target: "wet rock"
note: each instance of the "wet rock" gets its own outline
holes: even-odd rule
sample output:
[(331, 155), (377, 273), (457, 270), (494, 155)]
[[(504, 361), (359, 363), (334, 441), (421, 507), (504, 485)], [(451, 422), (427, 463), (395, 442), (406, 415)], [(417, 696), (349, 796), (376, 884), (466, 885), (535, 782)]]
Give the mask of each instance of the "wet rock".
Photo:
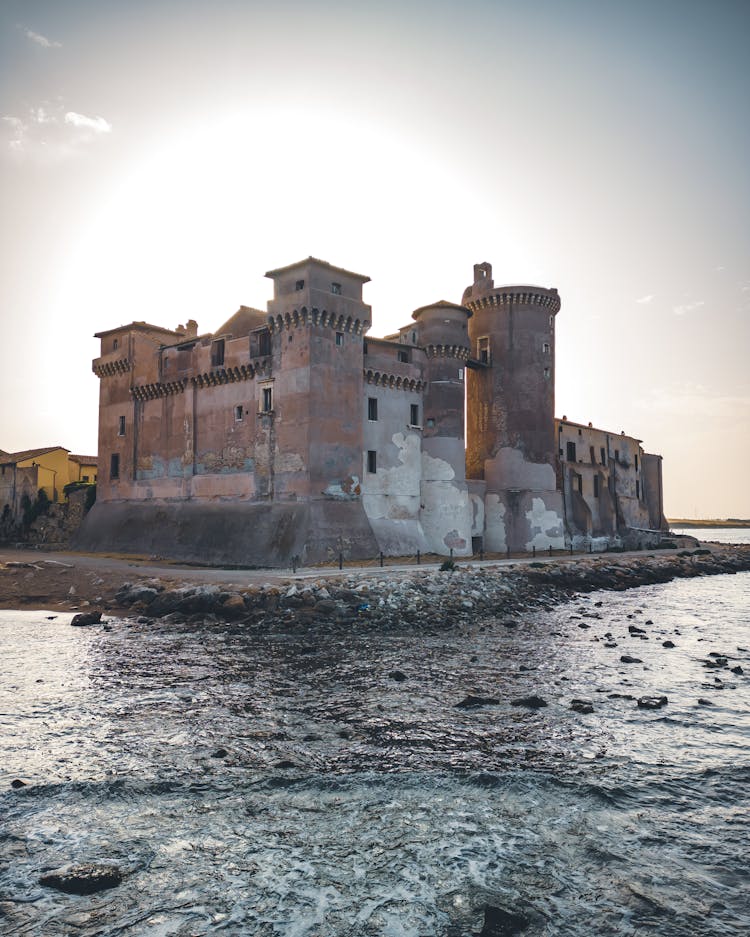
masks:
[(148, 606), (159, 595), (159, 591), (156, 587), (126, 583), (115, 595), (115, 601), (122, 605), (131, 605), (140, 602)]
[(403, 672), (399, 670), (394, 670), (388, 674), (389, 678), (397, 682), (404, 682), (407, 678)]
[(232, 618), (244, 615), (246, 608), (243, 597), (237, 593), (233, 593), (221, 604), (220, 609), (221, 613), (226, 616)]
[(736, 666), (732, 668), (731, 667), (731, 672), (737, 675), (742, 675), (745, 673), (744, 672), (743, 668), (739, 665)]
[(629, 655), (621, 655), (620, 660), (623, 663), (629, 664), (638, 663), (644, 662), (640, 659), (633, 657)]
[(14, 779), (11, 783), (11, 787), (14, 789), (19, 789), (28, 785), (22, 780), (18, 779)]
[(484, 915), (484, 921), (482, 929), (477, 937), (512, 937), (526, 929), (530, 923), (528, 918), (520, 912), (499, 907), (486, 905)]
[(645, 630), (638, 627), (634, 625), (629, 625), (628, 628), (629, 633), (635, 635), (642, 635), (646, 633)]
[(659, 709), (668, 704), (668, 698), (665, 696), (645, 696), (638, 698), (637, 703), (638, 708), (645, 709)]
[(219, 748), (211, 754), (212, 758), (222, 759), (228, 756), (228, 752), (225, 748)]
[(697, 702), (699, 705), (706, 706), (710, 706), (714, 705), (712, 701), (705, 698), (698, 698)]
[(666, 641), (662, 642), (662, 647), (670, 649), (675, 647), (675, 643), (670, 640), (664, 640)]
[(593, 713), (594, 709), (593, 705), (590, 700), (574, 699), (571, 700), (570, 708), (574, 711), (583, 714)]
[(471, 708), (489, 705), (499, 705), (500, 700), (496, 698), (484, 697), (472, 695), (467, 695), (465, 698), (455, 705), (455, 708)]
[(510, 701), (512, 706), (519, 706), (532, 709), (537, 709), (545, 707), (548, 705), (547, 701), (537, 695), (528, 696), (517, 698)]
[(79, 627), (99, 624), (101, 621), (102, 610), (76, 614), (71, 621), (71, 626)]
[(609, 641), (611, 642), (606, 642), (605, 641), (604, 646), (608, 648), (615, 648), (619, 645), (615, 642)]
[(123, 875), (117, 866), (110, 865), (83, 864), (76, 866), (72, 866), (52, 871), (38, 878), (40, 884), (69, 894), (80, 895), (87, 895), (118, 886), (122, 881)]
[(636, 698), (633, 695), (629, 694), (616, 693), (608, 694), (608, 698), (613, 699), (617, 699), (632, 700)]

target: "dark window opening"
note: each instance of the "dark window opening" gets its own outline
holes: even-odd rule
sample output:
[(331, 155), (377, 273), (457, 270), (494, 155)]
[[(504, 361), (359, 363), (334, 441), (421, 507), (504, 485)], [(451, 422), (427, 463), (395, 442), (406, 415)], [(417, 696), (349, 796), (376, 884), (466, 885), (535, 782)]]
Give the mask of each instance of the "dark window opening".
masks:
[(397, 357), (399, 362), (409, 363), (409, 351), (405, 349), (399, 349), (397, 353)]
[(376, 451), (372, 450), (368, 450), (367, 455), (367, 469), (368, 473), (373, 474), (377, 473), (377, 455)]
[(549, 367), (545, 367), (544, 370), (544, 377), (545, 379), (549, 379), (551, 375), (551, 370)]
[(600, 481), (598, 475), (594, 475), (593, 481), (594, 493), (594, 497), (598, 498), (600, 493)]
[(601, 465), (606, 465), (607, 462), (606, 457), (606, 451), (604, 447), (600, 447)]
[(116, 337), (113, 341), (113, 350), (117, 350), (119, 346), (119, 342), (117, 338)]
[(126, 422), (126, 417), (122, 414), (118, 419), (118, 436), (125, 436)]
[(638, 471), (638, 457), (636, 454), (634, 457), (634, 466), (636, 471)]
[(269, 331), (265, 330), (258, 334), (258, 351), (259, 355), (266, 356), (271, 354), (271, 337)]
[(615, 462), (619, 462), (619, 450), (615, 448), (614, 453)]
[(417, 336), (416, 331), (412, 331), (411, 336), (412, 344), (416, 344), (417, 340)]
[(582, 431), (579, 427), (578, 431), (578, 435), (581, 436), (582, 436)]
[(225, 342), (223, 338), (212, 343), (211, 350), (211, 366), (220, 366), (224, 364)]
[(559, 456), (562, 460), (563, 454), (563, 450), (561, 447), (559, 450)]
[(372, 397), (368, 397), (368, 420), (373, 421), (378, 421), (378, 402), (377, 398)]
[(574, 442), (568, 441), (566, 445), (567, 456), (567, 461), (574, 462), (576, 461), (576, 443)]
[(82, 481), (87, 482), (89, 482), (90, 478), (89, 475), (83, 475), (82, 477)]
[(419, 404), (410, 404), (410, 424), (413, 426), (419, 426)]
[(577, 489), (579, 494), (583, 494), (583, 479), (582, 475), (578, 474), (576, 475), (577, 485)]
[(590, 446), (590, 460), (592, 464), (595, 464), (595, 450), (594, 445)]
[(111, 454), (110, 465), (110, 479), (119, 479), (119, 454)]
[(363, 354), (366, 355), (369, 353), (368, 349), (368, 345), (367, 341), (363, 341)]
[(340, 283), (334, 283), (336, 282), (332, 283), (331, 284), (331, 292), (334, 294), (341, 294), (342, 290), (341, 285)]
[(542, 350), (544, 354), (549, 354), (550, 352), (550, 344), (545, 342), (542, 346)]
[(273, 408), (273, 396), (271, 387), (265, 387), (262, 389), (261, 406), (263, 412), (271, 412)]
[(640, 483), (637, 479), (636, 481), (636, 496), (639, 500), (640, 498)]
[(243, 420), (243, 409), (242, 405), (236, 405), (234, 413), (235, 417), (235, 421), (239, 422)]
[(343, 344), (344, 338), (344, 334), (341, 332), (336, 332), (335, 342), (337, 346), (342, 346)]
[(479, 361), (486, 364), (490, 364), (490, 350), (489, 337), (482, 337), (478, 339), (478, 347), (477, 356)]
[(426, 422), (428, 428), (434, 428), (435, 424), (435, 422), (434, 418), (428, 418)]
[(304, 279), (300, 279), (302, 280), (297, 280), (295, 284), (295, 289), (296, 291), (300, 291), (304, 289), (305, 283)]

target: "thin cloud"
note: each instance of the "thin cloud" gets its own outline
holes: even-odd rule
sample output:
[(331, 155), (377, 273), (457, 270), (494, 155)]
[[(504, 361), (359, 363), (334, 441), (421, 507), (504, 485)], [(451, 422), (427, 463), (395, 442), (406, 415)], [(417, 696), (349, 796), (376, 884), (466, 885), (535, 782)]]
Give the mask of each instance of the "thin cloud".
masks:
[(635, 300), (636, 304), (650, 304), (655, 297), (655, 294), (648, 294), (644, 296)]
[(97, 134), (104, 133), (110, 133), (112, 130), (112, 125), (102, 117), (89, 117), (69, 110), (65, 115), (64, 119), (66, 124), (70, 124), (75, 127), (89, 130)]
[(62, 48), (62, 43), (54, 40), (49, 39), (43, 35), (36, 32), (26, 27), (20, 27), (28, 39), (37, 45), (43, 48)]
[(2, 119), (6, 148), (17, 157), (25, 157), (43, 160), (57, 160), (72, 157), (82, 152), (99, 138), (112, 132), (112, 124), (101, 116), (90, 117), (75, 111), (66, 111), (61, 103), (50, 105), (46, 102), (30, 109), (24, 116), (4, 115)]
[(705, 301), (694, 301), (689, 303), (678, 305), (673, 308), (673, 313), (678, 316), (683, 316), (692, 312), (705, 305)]

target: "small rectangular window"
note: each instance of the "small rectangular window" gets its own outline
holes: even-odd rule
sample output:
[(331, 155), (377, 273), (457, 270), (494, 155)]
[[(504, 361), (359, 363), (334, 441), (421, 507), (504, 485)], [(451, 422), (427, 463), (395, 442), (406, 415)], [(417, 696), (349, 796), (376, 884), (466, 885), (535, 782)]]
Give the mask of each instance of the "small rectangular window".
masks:
[(582, 475), (578, 474), (576, 475), (577, 483), (577, 489), (579, 494), (583, 494), (583, 479)]
[(243, 405), (236, 405), (234, 411), (234, 417), (236, 422), (239, 422), (243, 420)]
[(601, 462), (602, 466), (607, 464), (605, 447), (601, 447), (600, 450)]
[(363, 345), (363, 354), (366, 355), (369, 353), (368, 348), (368, 342), (364, 340)]
[(600, 483), (598, 475), (594, 475), (593, 479), (594, 497), (597, 498), (599, 497), (600, 489)]
[(590, 446), (590, 460), (592, 464), (595, 464), (595, 450), (594, 445)]
[(637, 479), (636, 481), (636, 496), (639, 500), (640, 498), (640, 483)]
[(119, 343), (117, 338), (116, 337), (113, 341), (113, 350), (117, 350), (119, 346)]
[(338, 346), (342, 346), (344, 341), (344, 334), (341, 332), (336, 332), (335, 341), (336, 345)]
[(458, 369), (458, 379), (459, 381), (463, 381), (464, 377), (464, 369)]
[(550, 352), (550, 344), (546, 342), (542, 344), (542, 350), (544, 354), (549, 354)]
[(378, 421), (378, 402), (377, 398), (372, 397), (368, 397), (368, 421)]
[(419, 426), (419, 404), (410, 404), (410, 424), (413, 426)]
[(342, 290), (341, 283), (337, 283), (333, 282), (335, 283), (331, 283), (331, 292), (334, 294), (341, 294)]
[(119, 479), (119, 454), (113, 453), (110, 460), (110, 479)]
[(213, 342), (211, 348), (211, 364), (213, 367), (224, 365), (225, 340), (221, 339)]
[(367, 453), (367, 469), (368, 473), (373, 474), (377, 473), (377, 455), (376, 451), (370, 450)]
[(636, 471), (638, 471), (638, 457), (636, 454), (634, 457), (634, 466)]
[(545, 367), (544, 370), (544, 378), (548, 380), (551, 376), (551, 370), (549, 367)]
[(82, 481), (87, 482), (89, 482), (89, 475), (83, 475), (82, 477)]
[(262, 388), (260, 401), (261, 411), (264, 412), (271, 412), (273, 409), (273, 394), (272, 387), (268, 386)]
[(300, 291), (304, 289), (305, 283), (304, 279), (301, 279), (296, 281), (295, 285), (295, 289), (296, 291)]
[(479, 361), (486, 364), (490, 364), (490, 341), (488, 336), (478, 338), (477, 357)]
[(118, 419), (118, 436), (125, 436), (126, 421), (126, 417), (122, 414)]
[(406, 363), (410, 362), (409, 361), (409, 351), (406, 349), (399, 349), (397, 353), (397, 357), (398, 361)]
[(615, 462), (619, 462), (619, 451), (620, 450), (616, 449), (614, 451), (614, 456)]
[(572, 462), (576, 462), (576, 443), (571, 441), (566, 442), (566, 455), (567, 461)]

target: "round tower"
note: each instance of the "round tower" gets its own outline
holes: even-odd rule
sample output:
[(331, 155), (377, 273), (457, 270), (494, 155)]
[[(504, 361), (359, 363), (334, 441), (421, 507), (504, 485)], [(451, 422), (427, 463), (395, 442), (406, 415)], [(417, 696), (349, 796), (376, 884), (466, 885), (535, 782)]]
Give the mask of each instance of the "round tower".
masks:
[(555, 317), (561, 306), (557, 290), (531, 286), (495, 286), (490, 263), (474, 265), (474, 283), (465, 290), (462, 302), (472, 313), (468, 328), (472, 351), (467, 383), (467, 477), (486, 480), (487, 495), (499, 495), (504, 509), (504, 548), (519, 549), (561, 544), (557, 535), (547, 537), (544, 531), (558, 528), (549, 517), (541, 521), (536, 515), (542, 510), (540, 504), (560, 515), (560, 538), (562, 534), (562, 512), (556, 490), (555, 471), (557, 445), (554, 432), (554, 367)]
[(417, 309), (412, 316), (417, 324), (418, 342), (426, 355), (425, 380), (426, 388), (423, 399), (421, 501), (420, 520), (430, 549), (439, 554), (447, 554), (452, 549), (456, 555), (470, 555), (472, 544), (472, 513), (466, 484), (464, 435), (466, 366), (470, 351), (468, 321), (472, 314), (466, 307), (443, 301)]

